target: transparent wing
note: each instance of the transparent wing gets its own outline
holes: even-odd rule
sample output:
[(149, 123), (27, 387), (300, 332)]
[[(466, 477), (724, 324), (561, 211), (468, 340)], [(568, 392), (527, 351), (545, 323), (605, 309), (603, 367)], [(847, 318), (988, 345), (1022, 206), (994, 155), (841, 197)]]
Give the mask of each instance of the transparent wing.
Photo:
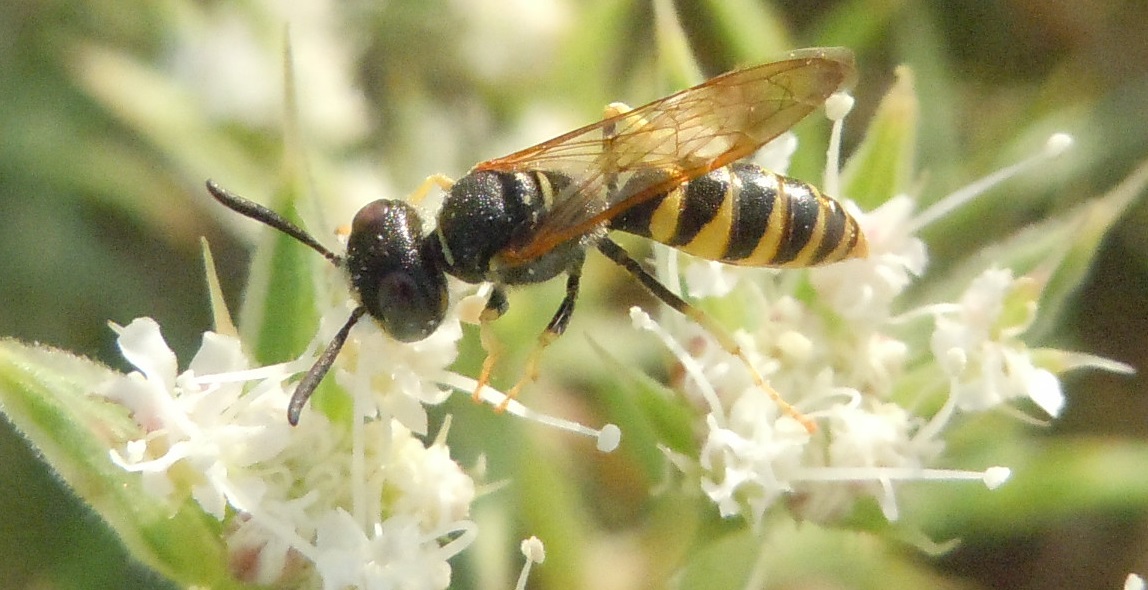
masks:
[(747, 156), (785, 131), (822, 104), (831, 95), (854, 80), (853, 53), (844, 48), (815, 48), (795, 51), (784, 60), (733, 71), (677, 93), (608, 118), (508, 156), (481, 163), (474, 170), (559, 172), (572, 180), (559, 195), (524, 243), (511, 245), (500, 253), (501, 260), (510, 265), (521, 264), (542, 255), (561, 243), (587, 233), (626, 210), (687, 181)]

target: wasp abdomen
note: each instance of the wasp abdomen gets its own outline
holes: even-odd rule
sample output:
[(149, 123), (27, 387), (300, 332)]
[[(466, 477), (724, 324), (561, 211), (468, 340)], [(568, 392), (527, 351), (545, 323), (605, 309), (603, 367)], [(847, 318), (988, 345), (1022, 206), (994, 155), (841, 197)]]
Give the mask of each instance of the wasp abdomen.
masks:
[[(808, 184), (764, 170), (751, 164), (737, 163), (693, 179), (624, 212), (611, 221), (610, 228), (647, 237), (702, 258), (743, 266), (808, 267), (867, 255), (867, 244), (858, 223), (835, 201)], [(650, 183), (650, 178), (635, 178), (631, 182)], [(662, 171), (643, 174), (667, 174)]]

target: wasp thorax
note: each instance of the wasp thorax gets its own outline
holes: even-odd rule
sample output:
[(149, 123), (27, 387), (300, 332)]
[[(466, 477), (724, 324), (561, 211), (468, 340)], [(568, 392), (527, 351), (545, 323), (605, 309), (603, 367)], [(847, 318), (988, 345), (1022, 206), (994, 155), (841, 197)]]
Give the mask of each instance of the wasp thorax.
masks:
[(379, 200), (364, 206), (354, 218), (349, 239), (345, 264), (350, 276), (351, 285), (369, 314), (376, 319), (389, 335), (400, 341), (411, 342), (428, 337), (442, 322), (448, 302), (446, 278), (436, 249), (424, 246), (421, 218), (413, 207), (401, 201)]
[(479, 171), (468, 174), (454, 184), (438, 215), (438, 234), (451, 274), (467, 282), (476, 283), (488, 280), (491, 260), (531, 218), (531, 211), (522, 202), (538, 192), (534, 179), (530, 174)]

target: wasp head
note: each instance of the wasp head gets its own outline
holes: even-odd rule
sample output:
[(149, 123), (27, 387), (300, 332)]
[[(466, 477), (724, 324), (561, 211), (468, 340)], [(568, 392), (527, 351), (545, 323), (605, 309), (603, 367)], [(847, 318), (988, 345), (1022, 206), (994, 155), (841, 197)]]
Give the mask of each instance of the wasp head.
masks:
[(442, 323), (448, 303), (447, 285), (441, 257), (432, 240), (423, 240), (421, 218), (413, 207), (401, 201), (377, 200), (363, 207), (354, 218), (348, 244), (345, 264), (350, 276), (351, 285), (369, 315), (376, 319), (390, 336), (403, 342), (414, 342), (428, 337)]

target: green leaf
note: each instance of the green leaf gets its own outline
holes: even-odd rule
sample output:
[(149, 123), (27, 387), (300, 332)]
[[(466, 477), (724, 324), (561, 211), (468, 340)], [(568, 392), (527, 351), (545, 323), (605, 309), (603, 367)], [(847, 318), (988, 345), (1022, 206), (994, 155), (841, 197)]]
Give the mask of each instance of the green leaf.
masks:
[(603, 361), (603, 374), (612, 376), (616, 391), (604, 393), (601, 398), (609, 413), (608, 418), (622, 429), (623, 436), (622, 449), (633, 456), (645, 470), (647, 478), (651, 481), (658, 481), (665, 472), (666, 458), (658, 448), (661, 444), (674, 451), (692, 457), (698, 455), (692, 427), (694, 417), (681, 401), (680, 394), (659, 383), (637, 367), (622, 363), (593, 340), (587, 340)]
[(705, 78), (689, 45), (688, 37), (681, 28), (681, 24), (672, 2), (668, 0), (654, 0), (655, 26), (658, 50), (659, 79), (670, 88), (687, 88), (699, 83)]
[(144, 435), (124, 408), (92, 393), (117, 374), (103, 366), (58, 350), (6, 340), (0, 342), (0, 410), (52, 469), (86, 503), (108, 523), (132, 555), (150, 567), (180, 584), (220, 588), (242, 588), (228, 576), (227, 557), (218, 522), (203, 513), (190, 499), (181, 504), (159, 499), (144, 489), (140, 477), (115, 465), (108, 452)]
[(736, 59), (751, 63), (773, 58), (793, 49), (793, 38), (783, 19), (775, 11), (771, 10), (771, 4), (752, 0), (704, 0), (703, 5), (716, 25), (718, 39), (732, 46), (732, 52)]
[(844, 188), (844, 196), (854, 200), (864, 210), (872, 210), (890, 198), (906, 191), (914, 172), (919, 114), (919, 106), (913, 86), (913, 76), (909, 69), (902, 67), (897, 70), (896, 81), (882, 100), (866, 132), (865, 137), (842, 171), (842, 184)]
[(1087, 277), (1095, 257), (1101, 252), (1101, 243), (1125, 212), (1144, 195), (1148, 182), (1148, 159), (1103, 198), (1084, 204), (1071, 214), (1067, 225), (1070, 229), (1068, 238), (1058, 246), (1065, 248), (1060, 254), (1059, 262), (1052, 271), (1041, 295), (1040, 312), (1035, 322), (1026, 333), (1026, 338), (1039, 340), (1051, 334), (1077, 290)]
[(1101, 511), (1119, 514), (1141, 509), (1148, 504), (1148, 471), (1142, 467), (1148, 462), (1148, 445), (1139, 441), (1123, 441), (1088, 438), (1053, 438), (1043, 443), (1001, 437), (998, 431), (984, 435), (995, 439), (983, 444), (978, 456), (964, 456), (962, 462), (979, 462), (983, 465), (995, 463), (1008, 465), (1013, 471), (1012, 478), (998, 489), (973, 491), (959, 485), (940, 485), (928, 488), (929, 497), (915, 503), (912, 509), (916, 519), (930, 523), (929, 529), (943, 531), (944, 535), (966, 535), (973, 531), (1004, 535), (1017, 535), (1039, 531), (1048, 524)]
[[(318, 323), (314, 277), (317, 263), (327, 264), (326, 260), (291, 237), (265, 226), (254, 258), (241, 312), (240, 331), (254, 359), (263, 364), (277, 363), (296, 357), (303, 352), (315, 334)], [(282, 183), (269, 206), (302, 227), (298, 209), (307, 192), (305, 158), (298, 128), (298, 115), (294, 89), (294, 72), (289, 38), (284, 47), (285, 106), (284, 138), (285, 145)]]
[[(287, 235), (266, 226), (263, 231), (254, 257), (240, 315), (240, 331), (251, 355), (261, 364), (271, 364), (285, 361), (296, 357), (303, 352), (315, 334), (318, 322), (315, 300), (314, 265), (318, 262), (327, 262), (314, 252)], [(281, 212), (293, 211), (292, 206), (300, 196), (297, 184), (290, 184), (276, 194), (274, 209)], [(288, 218), (298, 224), (298, 216), (287, 213)]]
[(206, 238), (201, 238), (200, 242), (204, 261), (205, 272), (213, 318), (213, 330), (217, 333), (238, 338), (238, 331), (234, 324), (229, 310), (224, 299), (213, 256)]

